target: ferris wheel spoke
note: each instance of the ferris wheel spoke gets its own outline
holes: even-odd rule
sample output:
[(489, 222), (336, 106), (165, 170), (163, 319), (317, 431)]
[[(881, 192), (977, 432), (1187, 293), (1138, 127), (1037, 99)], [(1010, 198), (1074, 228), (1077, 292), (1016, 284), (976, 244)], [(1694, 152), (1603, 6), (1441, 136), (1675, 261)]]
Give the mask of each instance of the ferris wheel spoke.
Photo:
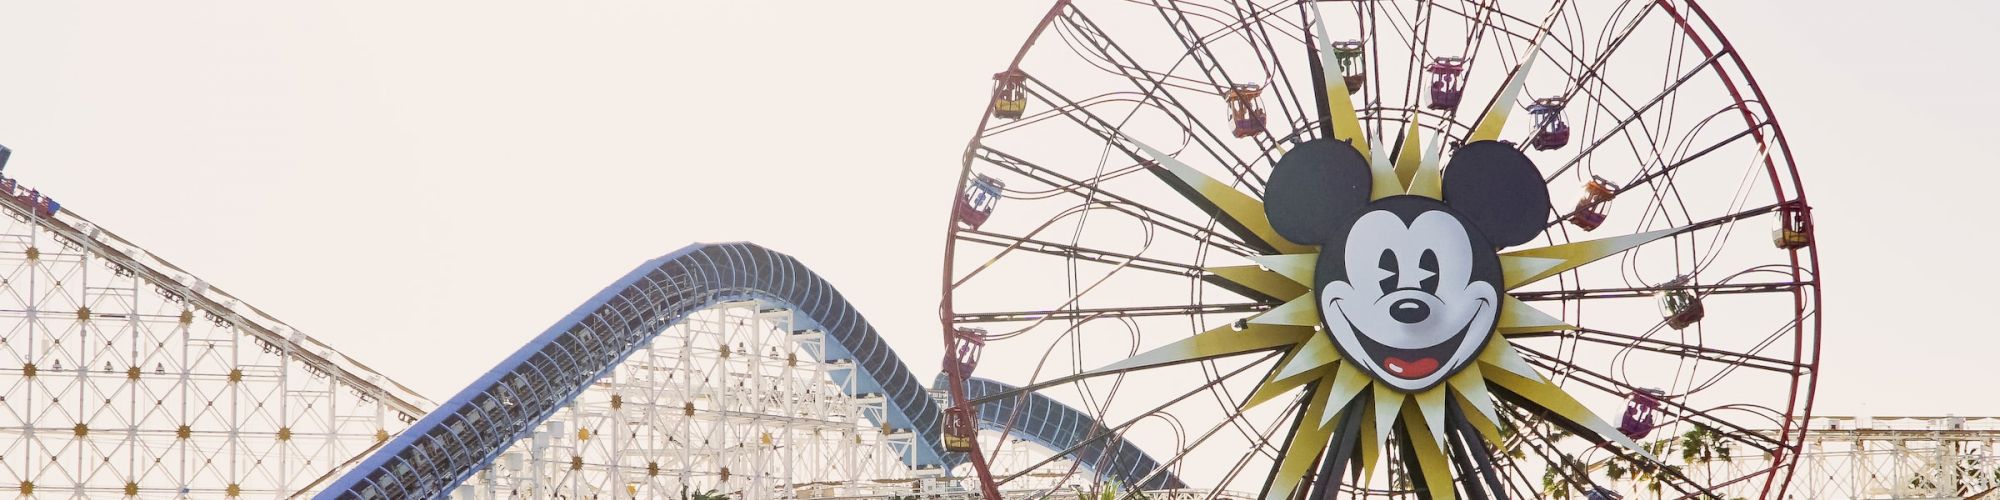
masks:
[[(1254, 186), (1243, 177), (1249, 169), (1228, 168), (1237, 175), (1233, 182), (1226, 183), (1208, 176), (1183, 163), (1177, 156), (1154, 149), (1120, 132), (1111, 123), (1085, 111), (1080, 116), (1068, 115), (1079, 124), (1105, 140), (1106, 144), (1147, 165), (1149, 170), (1228, 229), (1261, 253), (1295, 252), (1303, 248), (1276, 235), (1266, 220)], [(1245, 194), (1238, 188), (1251, 188), (1252, 194)], [(1051, 89), (1046, 89), (1058, 99), (1064, 99)], [(1039, 80), (1029, 77), (1028, 81), (1039, 84)], [(1039, 95), (1038, 91), (1030, 89), (1029, 93)], [(1229, 161), (1216, 156), (1217, 161)]]
[[(1208, 274), (1200, 268), (1176, 262), (1047, 241), (968, 229), (962, 229), (954, 236), (960, 240), (992, 246), (1017, 249), (1045, 255), (1076, 259), (1106, 264), (1121, 265), (1132, 268), (1185, 277), (1201, 277)], [(956, 284), (963, 284), (963, 278)]]
[(1768, 120), (1759, 122), (1739, 132), (1721, 140), (1681, 159), (1665, 165), (1658, 169), (1646, 169), (1641, 172), (1633, 179), (1613, 190), (1614, 196), (1622, 194), (1644, 184), (1649, 184), (1662, 176), (1670, 176), (1680, 168), (1724, 147), (1728, 146), (1745, 137), (1749, 137), (1756, 134), (1761, 130), (1772, 124)]
[(1608, 346), (1637, 349), (1690, 359), (1723, 363), (1787, 374), (1796, 374), (1807, 368), (1805, 364), (1757, 355), (1697, 345), (1685, 344), (1648, 336), (1624, 334), (1586, 327), (1569, 334), (1554, 332), (1514, 335), (1508, 338), (1564, 337)]
[[(1092, 446), (1103, 446), (1107, 440), (1119, 437), (1131, 427), (1151, 416), (1162, 413), (1166, 409), (1191, 397), (1209, 390), (1276, 356), (1273, 352), (1255, 362), (1246, 364), (1183, 393), (1115, 426), (1099, 425), (1085, 431), (1087, 435), (1071, 445), (1028, 467), (999, 481), (1003, 485), (1057, 460), (1077, 455), (1079, 451)], [(1024, 399), (1028, 391), (1018, 390), (1003, 392), (969, 402), (968, 406), (981, 405), (1002, 399), (1011, 398), (1015, 400), (1013, 407), (1017, 413), (1027, 406)], [(1223, 421), (1225, 425), (1242, 414), (1239, 410)], [(1168, 463), (1161, 462), (1158, 469), (1149, 473), (1168, 468)], [(1092, 416), (1101, 419), (1106, 415), (1100, 414)]]
[[(1547, 179), (1551, 181), (1593, 155), (1598, 148), (1616, 137), (1621, 137), (1620, 133), (1633, 124), (1641, 121), (1652, 108), (1664, 102), (1678, 92), (1681, 87), (1696, 77), (1707, 73), (1704, 69), (1708, 68), (1724, 56), (1733, 53), (1726, 50), (1718, 52), (1679, 77), (1671, 84), (1639, 106), (1634, 107), (1620, 96), (1616, 96), (1631, 112), (1617, 121), (1611, 128), (1601, 133), (1567, 162), (1549, 175)], [(1592, 99), (1600, 104), (1600, 109), (1609, 109), (1592, 93)]]
[[(1692, 234), (1707, 229), (1724, 227), (1731, 223), (1773, 212), (1784, 206), (1783, 202), (1752, 208), (1690, 224), (1669, 230), (1662, 230), (1658, 237), (1631, 247), (1635, 249), (1651, 245), (1655, 245), (1662, 241), (1673, 242), (1677, 240), (1668, 237)], [(1506, 253), (1515, 255), (1538, 252), (1544, 249), (1532, 249), (1511, 251)], [(1568, 219), (1564, 216), (1553, 221), (1548, 226), (1553, 228)], [(1538, 278), (1530, 281), (1537, 281), (1542, 278)], [(1638, 234), (1653, 234), (1650, 232)], [(1580, 242), (1565, 245), (1574, 245)]]
[[(1212, 130), (1169, 91), (1162, 73), (1149, 72), (1076, 7), (1072, 6), (1064, 11), (1063, 20), (1081, 33), (1094, 34), (1089, 45), (1103, 57), (1117, 63), (1113, 66), (1142, 94), (1144, 99), (1156, 102), (1164, 109), (1169, 110), (1168, 117), (1189, 134), (1190, 138), (1220, 165), (1230, 170), (1235, 179), (1256, 194), (1265, 180), (1247, 168), (1250, 164), (1228, 147), (1219, 134)], [(1028, 81), (1040, 87), (1050, 95), (1042, 99), (1051, 102), (1068, 102), (1066, 98), (1030, 75)], [(1110, 122), (1098, 119), (1105, 133), (1098, 134), (1110, 141), (1119, 129)], [(1267, 149), (1257, 152), (1268, 165), (1276, 163)], [(1139, 74), (1129, 74), (1128, 69)], [(1086, 128), (1095, 128), (1085, 123)]]
[(974, 152), (974, 157), (990, 164), (1001, 167), (1077, 197), (1087, 202), (1092, 200), (1107, 201), (1111, 208), (1141, 220), (1152, 222), (1157, 227), (1186, 237), (1190, 240), (1231, 254), (1245, 257), (1262, 253), (1233, 235), (1214, 231), (1181, 218), (1134, 202), (1127, 198), (1104, 189), (1095, 182), (1084, 182), (988, 146), (980, 145)]
[[(1569, 487), (1577, 491), (1591, 491), (1596, 485), (1585, 470), (1580, 479), (1574, 472), (1585, 465), (1577, 459), (1556, 449), (1558, 436), (1543, 433), (1534, 426), (1525, 422), (1548, 421), (1518, 405), (1507, 405), (1517, 431), (1533, 439), (1523, 439), (1522, 443), (1535, 452), (1545, 466), (1564, 472), (1553, 474)], [(1694, 497), (1698, 493), (1705, 495), (1697, 498), (1721, 498), (1712, 491), (1687, 477), (1684, 472), (1659, 464), (1656, 474), (1663, 474), (1678, 481), (1660, 481), (1666, 485), (1671, 486), (1685, 497)], [(1607, 448), (1619, 458), (1634, 463), (1645, 460), (1613, 447)], [(1589, 433), (1579, 433), (1574, 429), (1563, 429), (1579, 437), (1586, 437)], [(1549, 496), (1545, 486), (1534, 491), (1540, 492), (1536, 497)]]
[(1804, 287), (1811, 286), (1811, 282), (1761, 282), (1757, 283), (1734, 283), (1714, 285), (1666, 285), (1643, 287), (1610, 288), (1511, 292), (1514, 297), (1525, 302), (1548, 301), (1571, 301), (1600, 299), (1646, 298), (1655, 296), (1660, 292), (1676, 290), (1686, 290), (1698, 293), (1705, 297), (1714, 295), (1773, 293), (1793, 293)]
[[(1525, 359), (1543, 370), (1564, 375), (1570, 380), (1608, 394), (1623, 397), (1643, 389), (1616, 380), (1608, 376), (1526, 346), (1516, 346)], [(1676, 410), (1671, 413), (1681, 420), (1725, 431), (1724, 435), (1739, 438), (1735, 439), (1764, 453), (1770, 453), (1779, 449), (1791, 450), (1791, 446), (1774, 437), (1768, 436), (1729, 421), (1714, 417), (1705, 411), (1687, 406), (1674, 398), (1663, 398), (1659, 400), (1662, 407)]]
[(1244, 303), (1140, 306), (1096, 308), (1068, 308), (1056, 310), (956, 313), (953, 317), (953, 322), (962, 324), (1002, 322), (1056, 320), (1078, 320), (1095, 317), (1107, 319), (1164, 316), (1192, 316), (1212, 314), (1239, 314), (1265, 311), (1274, 306), (1263, 302)]
[[(1089, 111), (1088, 107), (1071, 100), (1039, 79), (1029, 76), (1026, 80), (1029, 85), (1027, 92), (1039, 99), (1073, 111), (1064, 115), (1137, 161), (1147, 161), (1146, 156), (1124, 144), (1131, 139), (1121, 132), (1121, 124), (1101, 117)], [(1229, 159), (1217, 152), (1214, 142), (1219, 142), (1212, 131), (1201, 128), (1206, 134), (1191, 134), (1186, 137), (1216, 162), (1229, 170), (1234, 182), (1250, 190), (1255, 194), (1261, 194), (1256, 187), (1263, 185), (1263, 179), (1254, 175), (1243, 161), (1230, 152)], [(1148, 90), (1141, 87), (1139, 100), (1160, 109), (1185, 130), (1191, 130), (1186, 123), (1180, 123), (1183, 116), (1193, 116), (1175, 101), (1163, 103), (1154, 95), (1158, 89)], [(1171, 105), (1179, 110), (1180, 116), (1164, 105)]]

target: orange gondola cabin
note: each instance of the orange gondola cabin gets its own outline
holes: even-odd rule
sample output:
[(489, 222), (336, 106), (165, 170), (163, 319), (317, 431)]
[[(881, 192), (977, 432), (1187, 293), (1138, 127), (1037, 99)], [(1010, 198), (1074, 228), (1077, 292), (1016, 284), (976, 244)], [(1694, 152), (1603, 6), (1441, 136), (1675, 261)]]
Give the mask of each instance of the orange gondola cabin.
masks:
[(1579, 201), (1569, 218), (1571, 223), (1586, 232), (1595, 230), (1607, 219), (1607, 204), (1615, 198), (1618, 189), (1617, 185), (1599, 176), (1592, 176), (1592, 180), (1584, 185), (1585, 195)]
[(1231, 87), (1224, 95), (1230, 109), (1233, 127), (1233, 135), (1237, 138), (1245, 138), (1264, 133), (1266, 129), (1266, 114), (1259, 99), (1262, 89), (1258, 84), (1238, 84)]

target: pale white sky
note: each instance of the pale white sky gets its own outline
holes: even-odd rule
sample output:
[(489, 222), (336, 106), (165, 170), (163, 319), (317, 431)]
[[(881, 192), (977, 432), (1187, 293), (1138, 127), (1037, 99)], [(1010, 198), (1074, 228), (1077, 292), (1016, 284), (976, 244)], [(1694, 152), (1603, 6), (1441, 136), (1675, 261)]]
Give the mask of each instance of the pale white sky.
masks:
[[(435, 399), (444, 399), (632, 266), (693, 241), (750, 240), (796, 256), (838, 285), (922, 375), (935, 371), (938, 354), (935, 313), (942, 238), (963, 146), (982, 111), (991, 73), (1002, 67), (1046, 7), (1046, 2), (172, 2), (13, 2), (0, 3), (0, 142), (17, 150), (8, 171), (73, 209)], [(1989, 187), (2000, 177), (1974, 149), (2000, 134), (1989, 66), (2000, 6), (1982, 2), (1930, 2), (1916, 8), (1856, 2), (1715, 2), (1707, 7), (1752, 67), (1789, 135), (1820, 225), (1826, 320), (1819, 414), (2000, 414), (2000, 400), (1988, 396), (2000, 342), (1984, 321), (2000, 271), (1987, 263)]]

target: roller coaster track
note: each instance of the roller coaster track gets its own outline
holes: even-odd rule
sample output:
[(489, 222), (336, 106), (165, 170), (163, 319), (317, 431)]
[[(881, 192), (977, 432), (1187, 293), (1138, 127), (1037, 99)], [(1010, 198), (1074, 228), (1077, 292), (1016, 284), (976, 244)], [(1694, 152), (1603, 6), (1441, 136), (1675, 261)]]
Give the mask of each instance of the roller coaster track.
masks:
[(55, 214), (45, 217), (13, 196), (0, 196), (0, 210), (17, 219), (30, 221), (60, 240), (60, 244), (78, 248), (155, 287), (171, 299), (203, 312), (218, 323), (225, 323), (257, 341), (285, 351), (293, 362), (300, 363), (313, 372), (326, 375), (370, 398), (377, 398), (409, 420), (424, 414), (432, 403), (412, 390), (390, 380), (383, 375), (261, 310), (126, 240), (66, 208)]
[[(950, 463), (940, 444), (939, 407), (871, 325), (836, 290), (794, 258), (749, 243), (695, 244), (647, 262), (610, 285), (331, 484), (319, 498), (425, 498), (442, 496), (485, 465), (663, 330), (699, 310), (719, 303), (752, 300), (771, 308), (793, 309), (798, 330), (822, 332), (829, 341), (827, 357), (851, 360), (855, 369), (834, 376), (856, 380), (835, 380), (861, 394), (881, 394), (887, 402), (886, 422), (872, 422), (890, 429), (913, 432), (921, 443), (907, 459), (913, 468), (938, 468)], [(1083, 429), (1099, 428), (1094, 420), (1073, 420), (1082, 415), (1071, 410), (1063, 420), (1016, 430), (1051, 445), (1073, 443), (1061, 421)], [(1118, 439), (1118, 460), (1153, 462), (1125, 441)], [(1047, 400), (1035, 399), (1034, 408), (1067, 408)], [(1117, 473), (1106, 477), (1137, 481), (1150, 467), (1129, 478)], [(1078, 457), (1088, 466), (1096, 464), (1095, 457)], [(1178, 480), (1165, 475), (1160, 481), (1178, 485)]]

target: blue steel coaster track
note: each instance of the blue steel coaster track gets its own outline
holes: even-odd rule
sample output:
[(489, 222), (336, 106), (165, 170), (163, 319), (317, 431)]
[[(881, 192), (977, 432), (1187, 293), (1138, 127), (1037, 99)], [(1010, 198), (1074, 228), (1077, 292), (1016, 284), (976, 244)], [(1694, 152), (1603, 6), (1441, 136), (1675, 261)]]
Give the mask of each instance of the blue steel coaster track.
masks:
[[(795, 311), (795, 328), (825, 332), (829, 357), (854, 360), (854, 390), (859, 394), (882, 394), (887, 401), (887, 427), (913, 431), (921, 442), (907, 459), (913, 468), (942, 467), (948, 462), (940, 442), (940, 409), (892, 349), (837, 290), (792, 257), (749, 243), (695, 244), (647, 262), (610, 285), (334, 481), (318, 498), (341, 499), (394, 499), (442, 497), (578, 395), (661, 332), (699, 310), (724, 302), (751, 300)], [(1078, 430), (1098, 429), (1101, 425), (1069, 409), (1071, 415), (1056, 423), (1016, 429), (1040, 444), (1075, 444)], [(1124, 461), (1154, 462), (1122, 439), (1116, 439), (1115, 466), (1107, 469), (1107, 477), (1124, 481), (1138, 480), (1152, 469)], [(1068, 409), (1036, 394), (1029, 407)], [(1098, 454), (1077, 457), (1094, 470)], [(1155, 482), (1178, 485), (1180, 480), (1164, 475)]]

